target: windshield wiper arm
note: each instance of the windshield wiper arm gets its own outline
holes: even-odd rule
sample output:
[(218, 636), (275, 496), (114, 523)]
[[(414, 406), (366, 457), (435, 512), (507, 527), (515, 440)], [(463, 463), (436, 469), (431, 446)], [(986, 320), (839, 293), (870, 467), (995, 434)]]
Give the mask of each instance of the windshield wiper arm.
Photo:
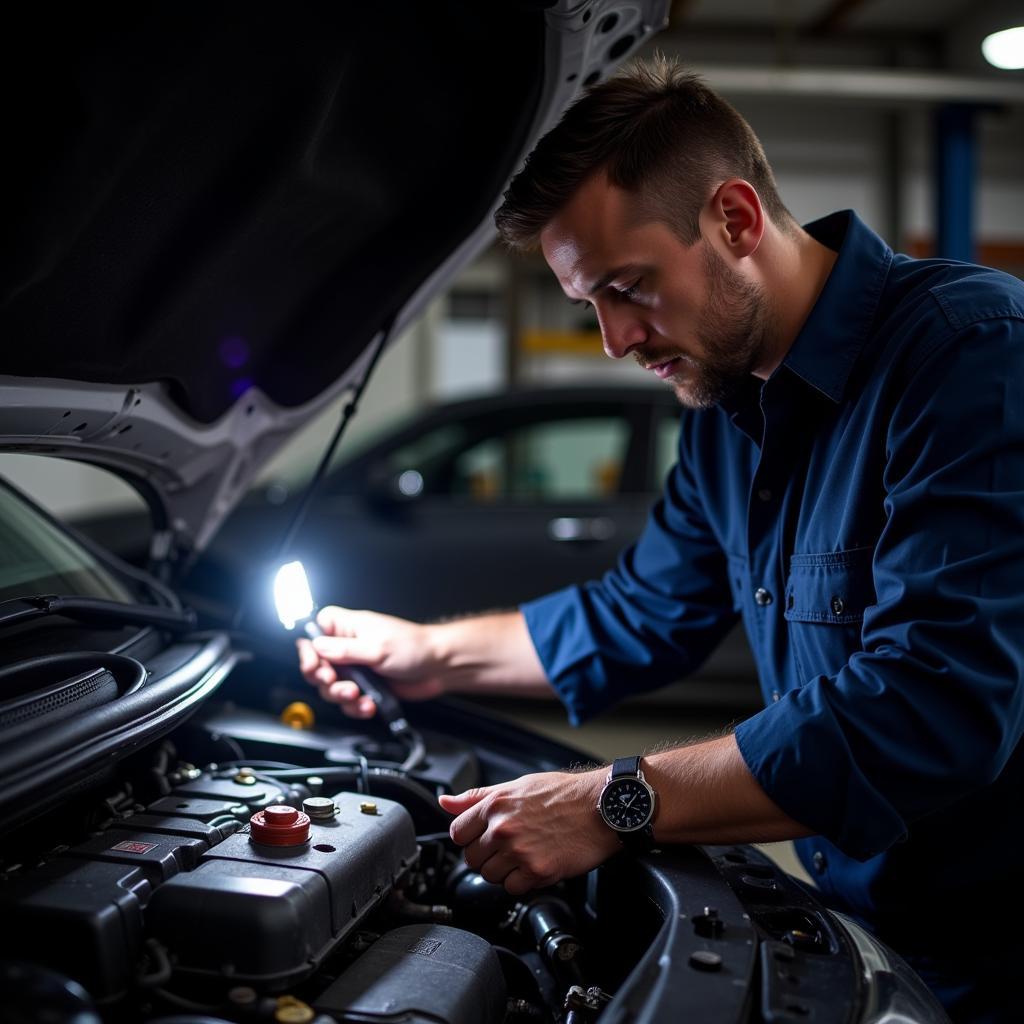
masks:
[(190, 609), (172, 609), (125, 603), (80, 596), (41, 595), (0, 602), (0, 628), (43, 616), (58, 615), (89, 623), (104, 624), (140, 624), (151, 625), (174, 632), (189, 632), (196, 627), (196, 614)]

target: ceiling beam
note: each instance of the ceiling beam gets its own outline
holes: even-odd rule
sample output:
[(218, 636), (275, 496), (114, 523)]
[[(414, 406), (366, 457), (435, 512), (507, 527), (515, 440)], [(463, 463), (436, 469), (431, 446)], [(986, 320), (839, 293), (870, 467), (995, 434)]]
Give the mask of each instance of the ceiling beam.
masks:
[[(774, 22), (752, 22), (706, 21), (673, 23), (669, 28), (656, 34), (650, 45), (663, 50), (685, 49), (690, 51), (701, 42), (763, 43), (776, 37), (779, 26)], [(921, 47), (940, 55), (945, 36), (940, 29), (900, 29), (851, 29), (838, 35), (815, 38), (814, 42), (821, 45), (860, 46), (889, 53), (894, 47)], [(799, 30), (799, 38), (808, 38), (804, 30)]]
[(808, 100), (857, 102), (892, 107), (923, 106), (952, 103), (964, 103), (985, 106), (1024, 106), (1024, 81), (947, 73), (869, 68), (865, 69), (793, 67), (711, 64), (704, 65), (694, 64), (692, 69), (703, 77), (712, 88), (727, 96), (791, 97)]

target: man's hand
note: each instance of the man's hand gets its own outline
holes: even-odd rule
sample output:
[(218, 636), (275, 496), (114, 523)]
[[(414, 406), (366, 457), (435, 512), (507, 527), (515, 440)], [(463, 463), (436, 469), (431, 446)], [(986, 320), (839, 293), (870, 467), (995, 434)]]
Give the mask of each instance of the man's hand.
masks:
[(513, 896), (583, 873), (600, 864), (622, 848), (616, 836), (601, 819), (596, 808), (607, 774), (607, 768), (581, 773), (552, 772), (528, 775), (502, 785), (468, 790), (462, 794), (438, 798), (447, 812), (458, 815), (449, 830), (453, 841), (463, 847), (466, 863), (489, 881), (499, 883)]
[(444, 690), (439, 662), (430, 642), (429, 628), (403, 619), (367, 611), (355, 611), (329, 605), (318, 612), (317, 621), (324, 634), (315, 640), (297, 640), (301, 672), (310, 683), (316, 686), (324, 699), (338, 704), (345, 713), (356, 718), (370, 718), (375, 712), (374, 700), (362, 694), (355, 683), (345, 678), (344, 666), (353, 664), (367, 666), (389, 680), (396, 696), (404, 700), (421, 700), (439, 696)]

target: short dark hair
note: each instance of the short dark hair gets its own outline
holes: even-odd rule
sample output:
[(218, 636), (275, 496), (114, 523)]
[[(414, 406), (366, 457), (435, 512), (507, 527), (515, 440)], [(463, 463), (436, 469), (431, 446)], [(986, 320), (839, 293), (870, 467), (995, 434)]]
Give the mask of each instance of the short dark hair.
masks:
[(539, 141), (520, 172), (513, 178), (494, 219), (501, 239), (512, 248), (525, 251), (536, 248), (540, 233), (586, 179), (603, 168), (612, 184), (637, 195), (650, 218), (667, 222), (687, 246), (700, 238), (699, 214), (714, 185), (736, 175), (754, 186), (770, 218), (784, 231), (796, 226), (778, 193), (774, 177), (759, 139), (741, 115), (698, 77), (673, 60), (659, 56), (648, 62), (635, 62), (622, 72), (589, 90), (567, 110), (559, 123)]

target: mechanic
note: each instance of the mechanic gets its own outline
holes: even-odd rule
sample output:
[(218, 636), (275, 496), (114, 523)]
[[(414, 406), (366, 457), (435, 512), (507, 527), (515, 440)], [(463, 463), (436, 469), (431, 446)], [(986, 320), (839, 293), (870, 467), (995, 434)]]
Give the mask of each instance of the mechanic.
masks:
[(327, 698), (358, 718), (372, 714), (374, 705), (344, 678), (344, 664), (365, 663), (392, 680), (400, 698), (421, 699), (447, 692), (558, 695), (574, 723), (697, 668), (742, 613), (767, 705), (726, 736), (615, 763), (616, 779), (645, 780), (655, 793), (653, 824), (625, 833), (597, 810), (609, 770), (538, 774), (440, 799), (469, 865), (516, 894), (591, 870), (625, 845), (793, 840), (827, 903), (864, 923), (911, 962), (958, 1020), (1024, 1020), (1013, 976), (1021, 950), (1019, 859), (1024, 620), (1024, 284), (990, 269), (897, 255), (850, 211), (799, 227), (782, 203), (761, 145), (739, 113), (679, 66), (659, 58), (592, 88), (538, 144), (495, 217), (503, 240), (520, 251), (538, 246), (569, 299), (593, 305), (609, 357), (632, 357), (672, 387), (684, 407), (677, 460), (643, 534), (604, 578), (543, 597), (516, 610), (430, 626), (332, 606), (319, 614), (326, 637), (299, 645), (302, 670)]

